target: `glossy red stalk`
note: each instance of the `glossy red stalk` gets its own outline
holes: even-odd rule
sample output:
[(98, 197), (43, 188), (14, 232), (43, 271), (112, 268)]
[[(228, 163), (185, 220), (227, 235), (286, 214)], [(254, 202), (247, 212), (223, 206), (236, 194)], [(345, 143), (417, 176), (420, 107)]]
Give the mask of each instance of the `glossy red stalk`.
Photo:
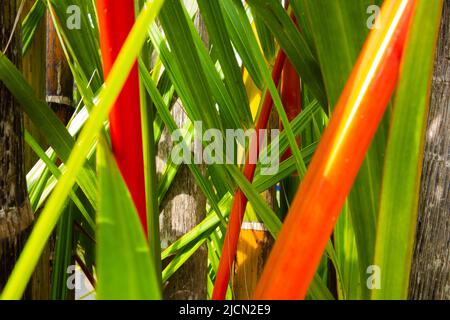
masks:
[[(119, 168), (126, 183), (133, 199), (142, 225), (147, 235), (146, 208), (145, 185), (140, 107), (138, 68), (135, 64), (116, 102), (109, 117), (110, 123), (110, 130), (113, 152)], [(134, 0), (97, 0), (96, 4), (99, 22), (100, 38), (104, 76), (107, 77), (120, 50), (135, 22), (135, 13)]]
[[(280, 90), (280, 94), (283, 104), (284, 109), (287, 115), (289, 122), (291, 122), (300, 114), (302, 107), (302, 103), (301, 82), (300, 77), (295, 68), (293, 64), (287, 59), (284, 66), (283, 70)], [(281, 156), (281, 161), (285, 160), (292, 156), (292, 152), (290, 148)], [(290, 17), (299, 29), (297, 20), (293, 12)], [(289, 1), (287, 0), (285, 3), (285, 10), (287, 11), (289, 8)], [(283, 125), (280, 120), (280, 130), (283, 130)], [(297, 137), (297, 142), (300, 146), (300, 137)]]
[[(302, 106), (301, 85), (300, 77), (291, 62), (287, 59), (284, 66), (282, 76), (281, 87), (280, 89), (282, 102), (288, 118), (289, 122), (291, 122), (300, 114)], [(280, 161), (284, 161), (292, 155), (290, 147), (283, 155)], [(280, 129), (284, 129), (282, 124), (280, 121)], [(298, 136), (297, 139), (298, 144), (301, 142)]]
[(347, 196), (397, 83), (403, 50), (413, 8), (414, 0), (386, 0), (381, 11), (381, 29), (373, 30), (368, 39), (338, 102), (328, 127), (325, 131), (305, 177), (295, 198), (268, 261), (254, 296), (255, 299), (303, 299), (313, 278), (323, 253)]

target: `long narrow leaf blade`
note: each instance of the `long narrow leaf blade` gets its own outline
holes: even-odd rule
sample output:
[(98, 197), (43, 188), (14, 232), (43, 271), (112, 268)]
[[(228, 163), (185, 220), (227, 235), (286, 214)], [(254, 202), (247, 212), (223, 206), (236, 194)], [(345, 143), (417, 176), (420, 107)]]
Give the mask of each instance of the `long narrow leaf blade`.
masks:
[(143, 228), (140, 223), (132, 199), (106, 143), (100, 143), (97, 152), (99, 179), (99, 207), (97, 219), (97, 265), (98, 275), (97, 298), (102, 299), (159, 299), (161, 295), (155, 269), (151, 259)]

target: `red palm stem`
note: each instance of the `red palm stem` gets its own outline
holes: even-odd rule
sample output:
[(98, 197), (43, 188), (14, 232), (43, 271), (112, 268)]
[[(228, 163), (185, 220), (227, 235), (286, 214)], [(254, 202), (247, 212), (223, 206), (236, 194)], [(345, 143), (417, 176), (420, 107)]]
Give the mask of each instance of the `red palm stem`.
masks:
[[(289, 122), (291, 122), (300, 114), (302, 106), (301, 85), (300, 78), (296, 70), (291, 62), (287, 59), (284, 66), (282, 76), (281, 87), (280, 89), (282, 102), (288, 118)], [(290, 157), (292, 154), (290, 147), (283, 155), (280, 160), (283, 161)], [(280, 121), (280, 128), (282, 131), (283, 126)], [(297, 143), (300, 144), (300, 140), (297, 136)]]
[[(117, 100), (109, 116), (110, 124), (110, 131), (113, 151), (116, 161), (130, 192), (137, 210), (140, 220), (146, 234), (147, 234), (145, 186), (140, 107), (139, 84), (137, 64), (135, 65)], [(135, 21), (134, 0), (97, 0), (96, 3), (98, 15), (100, 35), (100, 43), (102, 55), (104, 76), (107, 77), (124, 42)]]

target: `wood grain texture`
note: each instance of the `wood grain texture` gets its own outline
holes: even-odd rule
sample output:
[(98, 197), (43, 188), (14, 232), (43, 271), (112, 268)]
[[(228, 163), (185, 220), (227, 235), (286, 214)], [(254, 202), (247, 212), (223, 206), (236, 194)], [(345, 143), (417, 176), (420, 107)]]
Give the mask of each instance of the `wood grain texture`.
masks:
[[(45, 82), (46, 72), (45, 68), (46, 52), (45, 48), (46, 46), (46, 30), (45, 16), (41, 22), (34, 36), (33, 41), (23, 57), (22, 62), (22, 71), (25, 78), (29, 84), (33, 87), (35, 95), (40, 99), (45, 100)], [(44, 137), (37, 126), (32, 122), (26, 114), (24, 114), (24, 126), (29, 133), (45, 148), (48, 146)], [(31, 147), (25, 144), (25, 171), (28, 172), (35, 164), (39, 159)], [(35, 3), (35, 0), (25, 0), (24, 8), (22, 14), (22, 21), (28, 14)]]
[(422, 176), (418, 223), (410, 286), (410, 299), (450, 299), (450, 0), (445, 0), (440, 34), (436, 57), (427, 130)]
[[(161, 205), (160, 224), (160, 233), (163, 250), (193, 228), (205, 218), (206, 212), (206, 198), (196, 182), (187, 165), (182, 164), (179, 169)], [(175, 272), (164, 285), (164, 298), (171, 300), (201, 300), (206, 299), (207, 271), (207, 250), (204, 244), (186, 261), (182, 267)], [(165, 163), (170, 156), (173, 145), (170, 135), (165, 128), (158, 146), (157, 159), (157, 166), (158, 176), (163, 171)], [(187, 121), (187, 116), (181, 102), (178, 98), (171, 111), (173, 117), (179, 128), (183, 128)], [(195, 24), (204, 42), (208, 44), (208, 38), (205, 26), (198, 13)], [(200, 166), (202, 174), (206, 168)]]
[[(192, 229), (205, 218), (206, 202), (206, 198), (198, 186), (187, 165), (182, 164), (179, 169), (160, 207), (161, 211), (160, 218), (160, 233), (162, 244), (162, 249), (166, 248), (186, 233)], [(201, 246), (193, 256), (185, 262), (183, 266), (175, 272), (164, 285), (164, 298), (172, 300), (197, 300), (206, 299), (207, 261), (207, 252), (205, 246)], [(167, 160), (170, 156), (173, 145), (169, 135), (165, 129), (162, 135), (158, 148), (157, 171), (161, 173)], [(180, 100), (177, 100), (171, 112), (178, 126), (183, 127), (187, 118)]]
[[(23, 123), (22, 114), (17, 103), (5, 86), (0, 82), (0, 292), (6, 282), (28, 236), (30, 227), (33, 219), (27, 194), (24, 169), (23, 136)], [(0, 49), (19, 67), (21, 63), (20, 27), (13, 31), (19, 2), (15, 0), (0, 0), (0, 45)], [(30, 293), (28, 289), (24, 297), (28, 298)]]
[(58, 116), (63, 123), (67, 124), (71, 117), (74, 110), (73, 105), (73, 90), (74, 82), (72, 74), (64, 52), (59, 39), (50, 13), (47, 12), (46, 45), (46, 100), (49, 105)]

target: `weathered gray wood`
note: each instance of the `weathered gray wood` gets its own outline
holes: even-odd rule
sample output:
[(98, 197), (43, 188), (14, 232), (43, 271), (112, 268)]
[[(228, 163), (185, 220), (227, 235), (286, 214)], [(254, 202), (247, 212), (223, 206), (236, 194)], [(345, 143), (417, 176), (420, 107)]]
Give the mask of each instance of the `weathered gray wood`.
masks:
[[(163, 249), (164, 249), (193, 228), (205, 218), (206, 208), (206, 199), (202, 191), (198, 186), (187, 165), (182, 165), (171, 185), (161, 206), (162, 211), (160, 217), (160, 233)], [(207, 251), (205, 246), (201, 246), (196, 252), (164, 285), (164, 299), (195, 300), (199, 300), (206, 299), (207, 271)], [(160, 175), (170, 155), (173, 145), (170, 135), (165, 128), (158, 146), (157, 161), (157, 170)], [(180, 100), (177, 100), (171, 112), (179, 128), (183, 128), (186, 122), (187, 117)], [(196, 25), (205, 43), (207, 43), (207, 34), (203, 23), (197, 14)]]
[[(0, 291), (1, 291), (11, 272), (26, 240), (33, 218), (28, 200), (24, 170), (23, 135), (23, 121), (21, 112), (16, 102), (4, 85), (0, 82)], [(0, 48), (3, 52), (9, 42), (6, 54), (18, 67), (21, 62), (20, 28), (16, 29), (10, 43), (9, 41), (17, 14), (18, 0), (0, 0)], [(30, 297), (27, 293), (24, 297)]]
[[(161, 205), (160, 226), (160, 233), (163, 250), (193, 228), (205, 218), (206, 200), (202, 192), (198, 186), (187, 165), (181, 165), (177, 174)], [(191, 300), (206, 299), (207, 261), (207, 253), (206, 249), (203, 245), (164, 285), (164, 299), (187, 299)], [(164, 131), (158, 149), (158, 155), (157, 168), (159, 173), (161, 173), (172, 149), (172, 142), (168, 134)], [(179, 127), (184, 127), (186, 116), (182, 106), (178, 99), (173, 108), (172, 113)]]
[(445, 0), (442, 23), (437, 52), (433, 82), (424, 157), (422, 176), (419, 215), (410, 287), (410, 298), (415, 299), (450, 299), (450, 0)]

